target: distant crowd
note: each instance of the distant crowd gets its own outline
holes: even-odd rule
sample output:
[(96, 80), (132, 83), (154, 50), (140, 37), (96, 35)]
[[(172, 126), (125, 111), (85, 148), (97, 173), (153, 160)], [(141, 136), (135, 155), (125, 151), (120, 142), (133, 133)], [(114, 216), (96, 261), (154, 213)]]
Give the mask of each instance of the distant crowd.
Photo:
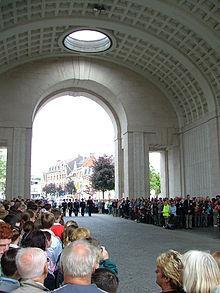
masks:
[[(89, 216), (94, 212), (108, 213), (112, 215), (171, 228), (173, 227), (191, 228), (195, 225), (204, 226), (213, 225), (218, 222), (219, 210), (219, 197), (211, 199), (193, 198), (188, 196), (184, 199), (179, 198), (171, 199), (147, 199), (141, 198), (133, 200), (126, 199), (95, 202), (90, 198), (86, 200), (63, 200), (60, 207), (54, 207), (46, 201), (40, 200), (25, 200), (20, 198), (0, 203), (0, 293), (8, 292), (19, 293), (51, 292), (62, 293), (96, 293), (101, 292), (116, 293), (119, 285), (118, 270), (117, 264), (111, 259), (107, 250), (93, 236), (91, 231), (85, 227), (79, 227), (76, 220), (80, 212), (83, 217), (87, 211)], [(171, 249), (160, 254), (155, 260), (155, 280), (163, 292), (208, 293), (220, 293), (220, 250), (211, 254), (207, 252), (192, 250), (182, 254)], [(67, 217), (71, 214), (74, 218)]]
[(87, 211), (90, 216), (92, 212), (106, 214), (133, 220), (138, 222), (156, 225), (169, 229), (183, 228), (187, 229), (191, 229), (194, 227), (219, 227), (220, 211), (220, 196), (218, 195), (212, 198), (208, 197), (192, 197), (188, 194), (186, 198), (178, 197), (169, 199), (167, 198), (138, 198), (134, 199), (124, 198), (121, 199), (93, 201), (90, 197), (86, 202), (84, 199), (80, 200), (77, 199), (73, 200), (63, 200), (62, 205), (59, 207), (62, 211), (64, 215), (72, 216), (73, 215), (77, 216), (81, 213), (82, 217)]
[(192, 197), (188, 194), (186, 198), (177, 197), (169, 199), (156, 198), (148, 199), (144, 198), (115, 200), (108, 202), (106, 212), (116, 216), (137, 221), (139, 222), (161, 226), (165, 228), (172, 229), (180, 228), (191, 229), (194, 227), (219, 227), (220, 209), (220, 197), (218, 194), (215, 198), (205, 197)]

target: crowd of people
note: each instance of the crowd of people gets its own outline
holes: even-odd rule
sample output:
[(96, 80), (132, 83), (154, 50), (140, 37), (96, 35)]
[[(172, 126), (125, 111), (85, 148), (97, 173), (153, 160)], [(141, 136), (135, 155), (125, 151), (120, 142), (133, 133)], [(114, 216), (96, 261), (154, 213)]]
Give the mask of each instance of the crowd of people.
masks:
[(170, 229), (180, 228), (191, 229), (194, 227), (219, 227), (220, 209), (220, 196), (218, 195), (212, 198), (206, 197), (192, 197), (188, 194), (186, 198), (177, 197), (169, 199), (155, 198), (150, 199), (146, 198), (128, 199), (129, 198), (118, 200), (118, 199), (108, 202), (106, 212), (116, 216), (137, 221), (139, 222), (161, 226)]
[[(68, 218), (64, 223), (63, 207), (65, 212), (69, 214), (68, 205), (69, 201), (60, 208), (53, 208), (50, 203), (39, 200), (32, 200), (14, 199), (0, 204), (0, 293), (8, 292), (19, 293), (31, 293), (47, 291), (61, 293), (79, 292), (90, 293), (103, 292), (116, 293), (119, 283), (117, 265), (110, 259), (108, 251), (92, 235), (91, 231), (85, 227), (79, 227), (75, 220)], [(161, 288), (162, 292), (211, 293), (220, 293), (220, 252), (211, 253), (194, 250), (182, 254), (172, 249), (159, 255), (156, 260), (156, 282)], [(214, 217), (214, 211), (219, 203), (219, 198), (199, 200), (188, 197), (184, 200), (180, 199), (167, 200), (157, 199), (150, 200), (142, 199), (131, 200), (127, 199), (117, 200), (108, 203), (107, 209), (115, 216), (141, 220), (140, 211), (144, 206), (145, 212), (148, 206), (157, 205), (157, 209), (150, 208), (157, 211), (156, 218), (152, 212), (149, 223), (164, 225), (169, 225), (171, 214), (178, 218), (178, 211), (177, 204), (181, 204), (183, 208), (184, 221), (186, 227), (190, 228), (191, 224), (195, 223), (196, 204), (202, 205), (206, 210), (208, 205), (212, 205), (212, 217)], [(87, 206), (86, 202), (84, 213), (81, 211), (79, 202), (79, 210), (83, 217)], [(161, 204), (161, 215), (158, 217), (158, 208)], [(207, 217), (207, 225), (214, 220)], [(177, 224), (181, 220), (177, 218)]]
[(92, 292), (108, 292), (112, 293), (116, 292), (119, 283), (118, 276), (118, 270), (116, 264), (110, 259), (109, 254), (105, 247), (101, 245), (97, 239), (93, 238), (90, 231), (84, 227), (78, 227), (77, 221), (69, 220), (65, 224), (63, 214), (60, 209), (53, 209), (50, 203), (39, 200), (34, 201), (28, 200), (16, 199), (9, 202), (7, 201), (0, 203), (0, 257), (1, 261), (0, 270), (0, 292), (31, 293), (47, 291), (54, 292)]

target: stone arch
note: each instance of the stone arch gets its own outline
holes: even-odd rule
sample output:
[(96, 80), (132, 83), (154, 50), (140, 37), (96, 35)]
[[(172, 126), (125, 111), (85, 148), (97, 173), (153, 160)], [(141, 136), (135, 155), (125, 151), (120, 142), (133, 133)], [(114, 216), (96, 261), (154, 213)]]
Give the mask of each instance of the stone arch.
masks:
[[(53, 87), (49, 89), (47, 94), (41, 97), (33, 112), (33, 121), (38, 111), (44, 106), (52, 100), (56, 98), (60, 97), (66, 94), (72, 96), (84, 96), (94, 101), (102, 107), (106, 111), (110, 118), (114, 129), (114, 133), (115, 137), (114, 139), (115, 147), (115, 190), (116, 196), (120, 197), (124, 190), (123, 185), (123, 166), (121, 165), (123, 161), (120, 159), (121, 155), (121, 137), (122, 135), (121, 124), (127, 124), (127, 120), (125, 112), (122, 106), (119, 105), (121, 111), (118, 115), (118, 111), (114, 109), (114, 106), (108, 100), (110, 96), (112, 101), (114, 98), (114, 94), (99, 84), (94, 84), (90, 81), (77, 80), (74, 81), (77, 85), (75, 88), (73, 85), (73, 80), (70, 80), (61, 82)], [(102, 95), (98, 94), (101, 90)], [(90, 89), (93, 88), (93, 90)]]
[(40, 109), (44, 103), (54, 96), (58, 96), (65, 92), (70, 94), (83, 93), (94, 99), (105, 108), (111, 117), (116, 131), (116, 172), (119, 178), (117, 194), (121, 195), (124, 190), (126, 196), (140, 196), (148, 194), (147, 166), (149, 149), (155, 146), (167, 147), (178, 146), (177, 140), (179, 126), (176, 112), (162, 91), (150, 82), (140, 75), (124, 67), (98, 59), (77, 57), (66, 57), (62, 58), (54, 58), (35, 61), (12, 69), (1, 75), (0, 84), (2, 90), (0, 95), (7, 98), (4, 111), (0, 109), (0, 113), (3, 121), (2, 126), (12, 130), (12, 171), (10, 177), (11, 195), (24, 194), (29, 197), (30, 157), (30, 152), (32, 124), (36, 111)]

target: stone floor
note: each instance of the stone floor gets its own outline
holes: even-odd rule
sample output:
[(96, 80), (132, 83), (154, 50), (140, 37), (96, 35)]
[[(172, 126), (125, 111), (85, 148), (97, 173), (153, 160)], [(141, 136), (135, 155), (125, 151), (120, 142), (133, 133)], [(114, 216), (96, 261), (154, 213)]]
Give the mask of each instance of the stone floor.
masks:
[[(119, 271), (120, 287), (117, 293), (135, 293), (152, 292), (150, 293), (160, 292), (160, 288), (155, 283), (155, 262), (157, 257), (160, 253), (169, 249), (173, 249), (184, 252), (190, 249), (198, 249), (212, 252), (220, 249), (220, 232), (211, 230), (207, 231), (203, 229), (195, 230), (166, 230), (160, 227), (138, 223), (132, 221), (105, 215), (93, 214), (92, 217), (72, 217), (77, 221), (80, 226), (84, 226), (90, 229), (94, 237), (100, 240), (101, 244), (105, 246), (109, 252), (111, 257), (117, 264)], [(66, 220), (71, 219), (67, 217)]]

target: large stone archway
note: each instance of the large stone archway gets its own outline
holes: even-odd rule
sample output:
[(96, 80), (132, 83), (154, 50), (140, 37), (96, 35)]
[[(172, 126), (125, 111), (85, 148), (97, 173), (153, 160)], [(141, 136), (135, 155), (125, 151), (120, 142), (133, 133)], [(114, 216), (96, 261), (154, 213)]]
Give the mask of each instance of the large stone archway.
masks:
[[(21, 66), (9, 71), (1, 77), (0, 85), (2, 89), (2, 94), (7, 98), (4, 111), (0, 110), (2, 118), (1, 132), (7, 131), (10, 138), (7, 142), (9, 153), (9, 167), (7, 189), (7, 196), (29, 195), (31, 144), (31, 136), (32, 124), (35, 113), (41, 108), (43, 104), (51, 99), (64, 93), (75, 94), (82, 93), (88, 97), (95, 100), (106, 110), (112, 119), (116, 136), (116, 153), (117, 193), (120, 197), (124, 191), (125, 196), (149, 196), (148, 171), (149, 150), (158, 145), (172, 149), (176, 147), (179, 151), (178, 128), (178, 120), (173, 108), (165, 96), (158, 88), (138, 74), (126, 68), (98, 60), (87, 58), (75, 58), (71, 57), (38, 61)], [(173, 172), (180, 169), (179, 161), (175, 166)], [(180, 191), (180, 183), (177, 183), (176, 191)]]

